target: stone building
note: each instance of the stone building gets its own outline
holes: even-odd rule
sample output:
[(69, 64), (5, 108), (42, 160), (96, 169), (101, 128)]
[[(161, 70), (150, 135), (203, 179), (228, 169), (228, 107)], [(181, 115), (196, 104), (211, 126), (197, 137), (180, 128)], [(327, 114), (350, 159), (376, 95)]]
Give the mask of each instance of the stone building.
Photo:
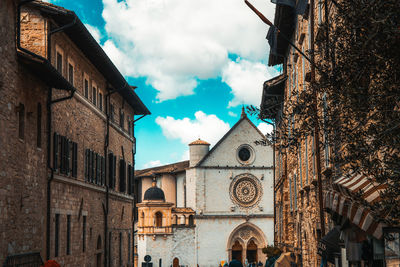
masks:
[[(316, 38), (323, 38), (327, 14), (329, 19), (335, 10), (333, 3), (324, 1), (312, 1), (304, 0), (290, 1), (276, 0), (276, 6), (274, 24), (276, 28), (270, 27), (267, 37), (270, 47), (269, 66), (282, 65), (282, 74), (265, 82), (260, 106), (262, 118), (274, 122), (276, 129), (276, 136), (281, 137), (275, 147), (275, 179), (274, 183), (275, 201), (275, 245), (286, 251), (293, 252), (301, 266), (320, 266), (322, 254), (332, 266), (364, 266), (365, 263), (372, 264), (367, 266), (383, 266), (383, 229), (385, 225), (374, 218), (373, 212), (362, 203), (371, 203), (379, 199), (379, 193), (385, 186), (375, 184), (363, 175), (340, 174), (339, 166), (332, 166), (331, 159), (334, 151), (323, 128), (319, 130), (320, 147), (316, 146), (316, 132), (312, 130), (298, 143), (290, 142), (294, 131), (300, 124), (293, 108), (301, 93), (310, 89), (310, 83), (316, 75), (309, 61), (314, 51), (321, 48), (314, 44)], [(322, 94), (319, 99), (318, 114), (324, 116), (324, 110), (329, 104)], [(308, 59), (287, 42), (282, 35), (286, 36)], [(320, 161), (321, 182), (318, 181), (317, 161)], [(332, 173), (336, 171), (336, 178), (333, 182)], [(325, 60), (320, 56), (316, 56), (315, 60)], [(317, 148), (320, 154), (319, 160), (317, 157)], [(329, 8), (324, 5), (329, 3)]]
[(244, 263), (265, 262), (265, 256), (261, 249), (273, 243), (273, 156), (271, 146), (254, 145), (254, 141), (263, 139), (263, 135), (242, 111), (242, 117), (210, 151), (210, 144), (200, 139), (189, 144), (190, 160), (148, 169), (136, 171), (139, 186), (138, 223), (138, 247), (139, 265), (143, 260), (145, 255), (150, 255), (155, 265), (161, 260), (162, 264), (168, 266), (216, 266), (223, 260), (227, 261), (235, 258)]
[(134, 133), (134, 116), (150, 114), (135, 92), (135, 87), (129, 85), (74, 12), (45, 2), (37, 1), (21, 2), (6, 0), (0, 6), (0, 29), (3, 37), (0, 41), (0, 54), (4, 63), (0, 68), (0, 115), (2, 123), (0, 134), (2, 149), (0, 156), (1, 183), (0, 198), (0, 264), (36, 258), (54, 259), (64, 266), (133, 266), (132, 244), (133, 240), (133, 183), (135, 138)]

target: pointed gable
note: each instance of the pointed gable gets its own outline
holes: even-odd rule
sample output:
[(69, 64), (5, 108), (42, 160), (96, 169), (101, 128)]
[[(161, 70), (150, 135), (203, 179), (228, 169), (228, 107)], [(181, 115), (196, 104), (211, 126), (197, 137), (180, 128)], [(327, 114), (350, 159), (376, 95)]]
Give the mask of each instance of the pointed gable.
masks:
[[(255, 141), (263, 139), (265, 137), (258, 128), (250, 121), (246, 115), (240, 117), (240, 119), (218, 142), (204, 157), (195, 167), (220, 166), (239, 166), (243, 165), (254, 166), (265, 166), (270, 165), (262, 158), (267, 151), (271, 152), (273, 148), (259, 145), (255, 146)], [(243, 145), (249, 145), (255, 154), (255, 160), (249, 164), (243, 164), (237, 160), (237, 154), (238, 148)]]

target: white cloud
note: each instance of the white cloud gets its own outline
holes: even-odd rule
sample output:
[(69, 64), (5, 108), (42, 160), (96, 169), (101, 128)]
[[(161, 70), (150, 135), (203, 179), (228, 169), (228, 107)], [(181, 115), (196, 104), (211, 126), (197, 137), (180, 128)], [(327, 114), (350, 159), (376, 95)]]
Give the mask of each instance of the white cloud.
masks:
[(149, 168), (155, 167), (163, 165), (160, 160), (153, 160), (155, 161), (150, 161), (144, 164), (143, 167), (144, 169)]
[(165, 117), (157, 117), (156, 122), (162, 129), (164, 136), (170, 139), (179, 139), (184, 144), (188, 144), (193, 141), (199, 138), (210, 143), (213, 146), (230, 128), (229, 124), (223, 121), (216, 116), (212, 114), (208, 115), (201, 111), (197, 111), (195, 114), (195, 119), (191, 120), (190, 118), (176, 119), (169, 116)]
[[(265, 37), (268, 28), (245, 4), (242, 0), (145, 0), (128, 0), (124, 1), (112, 0), (103, 0), (104, 7), (103, 16), (106, 23), (105, 29), (110, 40), (104, 45), (104, 49), (125, 75), (136, 77), (146, 77), (149, 84), (159, 91), (157, 98), (161, 101), (175, 98), (182, 95), (191, 95), (196, 87), (199, 79), (215, 78), (221, 75), (221, 71), (230, 61), (228, 54), (234, 54), (253, 61), (263, 60), (267, 57), (268, 47)], [(273, 18), (275, 5), (266, 0), (253, 0), (253, 4), (264, 14), (269, 18)], [(120, 50), (121, 57), (114, 48)]]
[(273, 126), (267, 123), (261, 122), (263, 123), (261, 123), (257, 126), (258, 128), (263, 134), (272, 133), (273, 129)]
[(229, 102), (229, 108), (243, 104), (250, 104), (258, 106), (261, 100), (263, 82), (277, 75), (279, 73), (273, 68), (267, 68), (267, 66), (258, 62), (253, 62), (243, 59), (238, 58), (235, 63), (231, 61), (223, 70), (222, 75), (222, 81), (228, 84), (231, 88), (234, 96), (233, 100)]
[(187, 160), (191, 159), (190, 158), (190, 154), (189, 149), (188, 149), (184, 151), (181, 158), (182, 161)]
[(231, 111), (230, 112), (229, 110), (228, 115), (233, 117), (237, 117), (237, 114)]
[(84, 25), (88, 30), (95, 40), (99, 43), (100, 43), (101, 35), (100, 30), (94, 26), (93, 26), (89, 24), (84, 24)]

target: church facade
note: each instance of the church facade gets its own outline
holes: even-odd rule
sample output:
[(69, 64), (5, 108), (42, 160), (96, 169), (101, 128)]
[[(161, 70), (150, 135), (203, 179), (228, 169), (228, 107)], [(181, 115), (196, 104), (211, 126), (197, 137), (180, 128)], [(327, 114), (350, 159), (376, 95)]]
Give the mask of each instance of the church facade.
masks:
[(229, 261), (235, 258), (244, 263), (265, 263), (265, 256), (262, 252), (262, 248), (273, 244), (274, 232), (273, 199), (273, 152), (271, 146), (255, 145), (255, 141), (262, 139), (263, 135), (243, 112), (241, 118), (210, 151), (208, 143), (199, 139), (189, 144), (190, 160), (144, 170), (137, 171), (136, 176), (139, 181), (139, 193), (137, 233), (138, 259), (139, 266), (146, 255), (151, 255), (154, 266), (159, 266), (160, 258), (162, 266), (217, 266), (222, 260)]

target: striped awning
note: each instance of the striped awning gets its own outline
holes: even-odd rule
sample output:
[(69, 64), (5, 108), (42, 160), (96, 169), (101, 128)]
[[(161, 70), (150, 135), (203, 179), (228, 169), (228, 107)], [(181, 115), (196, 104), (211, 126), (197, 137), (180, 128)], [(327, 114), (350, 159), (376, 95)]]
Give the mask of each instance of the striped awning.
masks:
[(356, 174), (348, 176), (344, 176), (333, 182), (332, 189), (324, 192), (324, 207), (329, 210), (334, 212), (347, 219), (364, 231), (378, 239), (382, 238), (382, 228), (386, 226), (385, 224), (377, 221), (376, 218), (376, 214), (373, 214), (371, 210), (359, 201), (359, 197), (371, 204), (380, 200), (380, 194), (386, 187), (386, 185), (379, 184), (372, 181), (362, 174)]

